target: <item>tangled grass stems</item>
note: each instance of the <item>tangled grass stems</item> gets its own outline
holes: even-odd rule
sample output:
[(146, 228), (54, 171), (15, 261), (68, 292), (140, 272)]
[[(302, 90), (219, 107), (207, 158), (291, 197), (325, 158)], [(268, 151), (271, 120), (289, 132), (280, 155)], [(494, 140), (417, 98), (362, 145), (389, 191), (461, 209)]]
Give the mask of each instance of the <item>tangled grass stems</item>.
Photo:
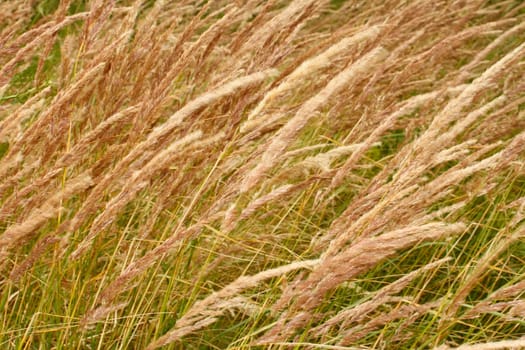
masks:
[(524, 346), (523, 235), (525, 184), (524, 6), (517, 1), (342, 1), (338, 0), (212, 1), (100, 1), (96, 0), (30, 1), (15, 0), (0, 3), (0, 345), (8, 349), (137, 348), (282, 348), (495, 349)]

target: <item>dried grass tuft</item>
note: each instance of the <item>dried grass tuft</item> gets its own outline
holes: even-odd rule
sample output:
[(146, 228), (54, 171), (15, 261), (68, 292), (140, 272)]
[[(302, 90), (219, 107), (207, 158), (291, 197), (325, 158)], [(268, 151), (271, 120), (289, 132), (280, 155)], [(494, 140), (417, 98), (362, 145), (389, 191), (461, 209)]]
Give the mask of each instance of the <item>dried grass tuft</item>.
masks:
[(524, 347), (521, 331), (525, 314), (523, 271), (525, 138), (525, 83), (524, 6), (515, 1), (261, 1), (69, 1), (14, 1), (0, 2), (0, 321), (0, 347), (21, 349), (61, 347), (70, 348), (250, 347), (363, 348), (499, 349)]

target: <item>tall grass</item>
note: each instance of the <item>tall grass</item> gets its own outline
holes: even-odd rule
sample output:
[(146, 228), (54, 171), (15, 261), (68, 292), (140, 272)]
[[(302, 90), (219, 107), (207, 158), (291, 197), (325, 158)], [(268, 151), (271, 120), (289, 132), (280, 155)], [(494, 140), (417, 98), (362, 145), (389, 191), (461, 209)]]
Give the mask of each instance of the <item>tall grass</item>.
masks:
[(525, 82), (525, 7), (521, 1), (468, 0), (464, 1), (280, 1), (189, 1), (15, 0), (0, 3), (0, 347), (8, 349), (289, 349), (497, 349), (525, 347)]

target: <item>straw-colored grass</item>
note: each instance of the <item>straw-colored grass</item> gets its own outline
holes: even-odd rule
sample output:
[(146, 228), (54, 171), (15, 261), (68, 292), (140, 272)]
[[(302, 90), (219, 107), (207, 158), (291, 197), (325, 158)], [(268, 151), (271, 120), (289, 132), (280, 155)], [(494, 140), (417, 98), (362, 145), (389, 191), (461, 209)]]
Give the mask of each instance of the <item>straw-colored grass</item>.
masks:
[(518, 0), (412, 1), (279, 0), (197, 1), (11, 0), (0, 4), (0, 349), (150, 349), (498, 349), (525, 348), (525, 8)]

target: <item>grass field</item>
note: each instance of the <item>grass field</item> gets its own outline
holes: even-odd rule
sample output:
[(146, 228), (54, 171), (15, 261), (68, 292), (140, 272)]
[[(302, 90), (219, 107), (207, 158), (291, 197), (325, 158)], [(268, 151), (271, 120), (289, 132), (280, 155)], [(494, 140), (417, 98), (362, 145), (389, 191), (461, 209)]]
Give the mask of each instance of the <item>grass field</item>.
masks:
[(525, 340), (525, 2), (516, 0), (331, 0), (202, 0), (10, 0), (0, 2), (0, 349), (440, 349), (524, 349)]

